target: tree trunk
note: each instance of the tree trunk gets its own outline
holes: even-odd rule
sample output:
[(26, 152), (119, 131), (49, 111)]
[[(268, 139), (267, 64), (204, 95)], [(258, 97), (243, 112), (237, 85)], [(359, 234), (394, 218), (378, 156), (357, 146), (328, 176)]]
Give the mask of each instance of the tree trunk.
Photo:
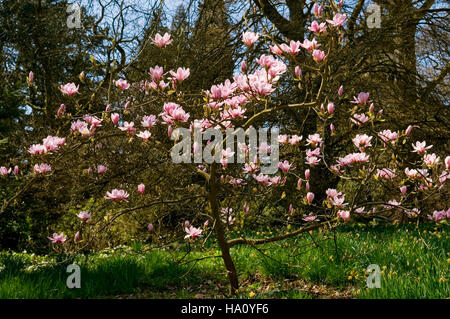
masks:
[(220, 214), (217, 199), (216, 169), (216, 163), (211, 163), (211, 169), (209, 183), (209, 187), (208, 196), (211, 208), (212, 214), (214, 218), (215, 230), (217, 239), (222, 253), (222, 257), (224, 261), (231, 287), (231, 293), (236, 294), (238, 290), (239, 286), (238, 278), (235, 266), (230, 254), (230, 248), (227, 241), (225, 237), (225, 233), (224, 226), (220, 218)]

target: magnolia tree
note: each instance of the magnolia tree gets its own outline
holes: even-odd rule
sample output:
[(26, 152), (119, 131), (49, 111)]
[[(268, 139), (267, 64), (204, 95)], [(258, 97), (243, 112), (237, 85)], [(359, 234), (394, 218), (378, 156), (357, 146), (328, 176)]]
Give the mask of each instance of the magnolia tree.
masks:
[[(48, 192), (63, 193), (74, 189), (73, 203), (93, 197), (96, 205), (66, 217), (71, 220), (70, 229), (55, 229), (47, 237), (58, 251), (75, 251), (86, 247), (123, 217), (141, 211), (149, 213), (142, 221), (156, 244), (164, 238), (164, 232), (184, 233), (182, 238), (192, 244), (213, 235), (217, 238), (233, 292), (239, 288), (237, 273), (229, 249), (236, 245), (256, 245), (282, 240), (318, 228), (331, 229), (342, 223), (393, 213), (412, 220), (427, 219), (443, 222), (450, 217), (450, 209), (437, 205), (435, 210), (421, 211), (422, 203), (442, 203), (449, 193), (447, 181), (450, 177), (450, 156), (433, 154), (432, 145), (409, 138), (414, 126), (401, 131), (393, 131), (383, 126), (383, 113), (367, 92), (355, 92), (352, 103), (338, 103), (344, 94), (342, 85), (333, 96), (323, 96), (332, 75), (328, 64), (336, 50), (345, 40), (344, 26), (347, 19), (340, 6), (331, 1), (326, 7), (314, 6), (315, 19), (309, 28), (312, 35), (310, 39), (277, 43), (269, 32), (259, 34), (249, 31), (242, 33), (242, 40), (249, 53), (257, 41), (269, 42), (268, 51), (254, 61), (244, 60), (235, 76), (202, 92), (185, 92), (182, 84), (189, 80), (190, 70), (181, 66), (176, 70), (166, 70), (165, 66), (152, 66), (149, 71), (149, 79), (130, 84), (122, 78), (111, 79), (105, 98), (104, 112), (93, 112), (76, 97), (87, 86), (84, 72), (80, 76), (80, 83), (60, 84), (60, 91), (67, 99), (55, 115), (61, 121), (57, 131), (46, 132), (42, 140), (24, 142), (23, 157), (1, 167), (0, 172), (4, 184), (15, 177), (23, 180), (13, 197), (4, 201), (2, 211), (20, 201), (21, 196), (37, 184)], [(279, 197), (292, 199), (279, 218), (287, 227), (273, 236), (260, 238), (230, 237), (228, 232), (248, 219), (263, 224), (269, 222), (257, 214), (258, 202)], [(265, 119), (274, 119), (280, 111), (307, 108), (316, 114), (319, 121), (316, 133), (305, 136), (284, 133), (283, 122), (269, 128)], [(327, 141), (340, 132), (340, 127), (334, 121), (337, 115), (347, 118), (352, 129), (349, 143), (353, 150), (335, 158), (326, 156)], [(313, 192), (310, 186), (313, 171), (320, 167), (327, 169), (344, 182), (351, 182), (356, 186), (349, 190), (330, 188), (319, 194)], [(304, 101), (288, 104), (282, 103), (279, 94), (281, 88), (295, 83), (308, 92)], [(161, 51), (172, 43), (171, 36), (156, 34), (151, 40)], [(191, 220), (168, 220), (175, 207), (179, 211), (190, 211)], [(411, 146), (409, 152), (414, 155), (413, 162), (405, 162), (398, 150), (405, 144)], [(306, 74), (318, 80), (319, 86), (301, 87)], [(31, 71), (27, 82), (33, 87), (34, 75)], [(373, 192), (378, 189), (387, 189), (389, 194)]]

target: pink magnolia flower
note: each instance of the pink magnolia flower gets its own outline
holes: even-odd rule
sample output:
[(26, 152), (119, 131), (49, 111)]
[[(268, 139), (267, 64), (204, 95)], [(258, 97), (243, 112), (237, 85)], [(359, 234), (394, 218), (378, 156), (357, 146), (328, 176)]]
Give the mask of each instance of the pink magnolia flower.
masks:
[(372, 101), (368, 101), (369, 97), (369, 93), (364, 92), (360, 92), (358, 96), (359, 97), (352, 97), (355, 99), (350, 103), (357, 104), (362, 105), (360, 106), (366, 105), (367, 102), (371, 102)]
[(51, 166), (45, 163), (41, 163), (43, 164), (35, 164), (34, 168), (34, 172), (36, 175), (39, 174), (44, 174), (51, 171)]
[(310, 169), (306, 169), (304, 173), (305, 179), (308, 180), (309, 180), (310, 176)]
[(80, 237), (80, 233), (78, 230), (74, 236), (74, 242), (78, 242)]
[(123, 79), (118, 79), (120, 80), (115, 80), (114, 82), (115, 86), (122, 90), (125, 90), (129, 88), (130, 86), (130, 85), (127, 81)]
[(320, 45), (314, 37), (313, 40), (310, 41), (309, 39), (304, 39), (303, 43), (299, 43), (299, 47), (300, 46), (309, 51), (314, 51), (312, 50), (316, 49), (321, 46), (321, 43)]
[(253, 32), (247, 31), (242, 34), (242, 40), (246, 46), (247, 45), (249, 47), (253, 46), (254, 43), (258, 40), (259, 36), (258, 34)]
[(161, 80), (164, 73), (164, 71), (163, 67), (157, 66), (153, 67), (155, 68), (150, 68), (149, 71), (151, 77), (154, 82), (158, 82)]
[(58, 150), (60, 146), (66, 145), (65, 144), (65, 138), (61, 138), (56, 136), (48, 136), (48, 137), (43, 139), (43, 147), (44, 145), (47, 149), (49, 151), (53, 152)]
[(337, 215), (345, 221), (347, 221), (350, 217), (350, 212), (345, 210), (339, 210), (337, 213)]
[(332, 136), (335, 132), (335, 127), (333, 123), (331, 123), (329, 127), (332, 134)]
[[(450, 171), (446, 170), (443, 170), (440, 176), (439, 177), (439, 182), (442, 184), (447, 180), (450, 179)], [(442, 186), (444, 185), (440, 185)]]
[(185, 232), (188, 234), (185, 237), (185, 239), (195, 239), (198, 237), (202, 237), (202, 229), (193, 227), (193, 226), (188, 227), (185, 228)]
[(290, 163), (286, 160), (283, 162), (278, 163), (278, 167), (286, 174), (291, 168), (292, 164), (288, 164)]
[(278, 136), (278, 141), (280, 144), (284, 144), (283, 145), (288, 143), (288, 135), (286, 134), (282, 134)]
[(316, 16), (320, 16), (322, 12), (323, 9), (322, 6), (317, 4), (318, 3), (314, 3), (313, 9), (315, 17)]
[(289, 144), (294, 145), (298, 144), (301, 141), (303, 137), (301, 136), (296, 135), (292, 135), (289, 139)]
[(292, 204), (291, 205), (290, 203), (289, 208), (288, 210), (290, 214), (294, 214), (295, 211)]
[(425, 152), (429, 149), (432, 148), (433, 145), (426, 146), (426, 142), (425, 141), (421, 142), (417, 141), (415, 145), (413, 143), (412, 146), (414, 150), (411, 152), (417, 152), (415, 153), (421, 154)]
[(16, 177), (19, 173), (19, 167), (16, 165), (14, 168), (13, 172), (15, 176), (16, 174)]
[(296, 54), (297, 56), (300, 51), (300, 47), (302, 46), (301, 42), (291, 40), (289, 44), (290, 45), (288, 45), (284, 43), (280, 45), (280, 48), (285, 52), (295, 56)]
[(378, 135), (385, 143), (392, 142), (390, 143), (395, 143), (398, 137), (398, 136), (397, 132), (393, 132), (390, 130), (383, 130), (381, 133), (380, 131)]
[(250, 210), (249, 206), (245, 203), (243, 206), (243, 211), (247, 214), (248, 214)]
[(151, 136), (151, 134), (148, 130), (144, 130), (146, 131), (141, 132), (138, 134), (136, 135), (139, 137), (147, 141)]
[(138, 193), (141, 194), (145, 194), (145, 185), (141, 183), (141, 184), (138, 185)]
[(158, 32), (152, 40), (153, 43), (157, 46), (161, 48), (162, 48), (172, 43), (171, 35), (166, 32), (162, 37)]
[(446, 169), (450, 169), (450, 156), (448, 156), (446, 157), (444, 162), (445, 162)]
[(87, 122), (87, 123), (91, 125), (91, 127), (97, 127), (101, 126), (101, 121), (102, 123), (103, 119), (100, 119), (95, 116), (87, 115), (86, 114), (83, 118), (83, 120)]
[(44, 145), (38, 144), (34, 144), (29, 147), (28, 152), (33, 155), (38, 155), (38, 154), (42, 155), (43, 154), (47, 154), (48, 150)]
[(269, 176), (265, 175), (261, 173), (258, 175), (253, 175), (254, 179), (258, 181), (259, 183), (264, 185), (265, 186), (270, 186), (272, 184)]
[(430, 167), (437, 165), (440, 161), (440, 157), (438, 157), (434, 152), (433, 154), (429, 154), (425, 155), (423, 160), (426, 165)]
[(151, 115), (147, 116), (144, 116), (141, 122), (141, 125), (146, 128), (148, 128), (152, 127), (157, 123), (157, 119), (155, 115)]
[(111, 120), (113, 123), (113, 124), (117, 125), (120, 117), (121, 116), (117, 113), (112, 113), (111, 116)]
[(327, 107), (327, 111), (331, 116), (334, 112), (335, 108), (335, 106), (333, 102), (329, 102), (331, 103), (328, 103)]
[(306, 157), (305, 165), (306, 164), (307, 164), (312, 167), (316, 166), (317, 165), (318, 165), (321, 160), (321, 159), (315, 156), (309, 156), (311, 157)]
[(61, 104), (57, 111), (57, 116), (60, 117), (65, 113), (66, 109), (66, 108), (65, 104)]
[(84, 222), (88, 221), (91, 217), (91, 215), (89, 211), (80, 211), (80, 213), (76, 215), (79, 218)]
[(311, 204), (313, 201), (315, 196), (314, 193), (310, 192), (308, 192), (306, 196), (306, 199), (309, 204)]
[(27, 78), (27, 82), (30, 84), (28, 85), (32, 85), (34, 81), (34, 73), (31, 71), (30, 70), (28, 77)]
[(365, 163), (369, 161), (369, 155), (368, 155), (363, 152), (359, 153), (355, 153), (349, 154), (347, 155), (343, 158), (340, 157), (338, 160), (338, 165), (342, 167), (345, 166), (351, 166), (352, 164), (361, 163)]
[(266, 142), (262, 142), (258, 148), (258, 153), (263, 155), (265, 154), (269, 154), (271, 151), (271, 146)]
[(354, 144), (361, 152), (364, 151), (365, 148), (372, 146), (371, 141), (373, 137), (365, 134), (361, 135), (357, 134), (355, 138), (352, 139), (352, 140)]
[(268, 69), (273, 65), (275, 64), (277, 60), (271, 55), (261, 55), (260, 58), (256, 59), (256, 63), (257, 63), (263, 67)]
[(376, 177), (380, 178), (384, 178), (385, 179), (390, 180), (394, 177), (396, 176), (395, 173), (395, 169), (384, 168), (382, 169), (377, 169)]
[(306, 156), (309, 157), (321, 157), (320, 151), (320, 147), (319, 149), (318, 147), (313, 150), (309, 149), (306, 150)]
[(245, 163), (244, 165), (243, 172), (246, 174), (256, 173), (259, 169), (259, 167), (254, 163)]
[(53, 236), (51, 237), (47, 237), (52, 243), (61, 244), (62, 244), (66, 241), (66, 237), (62, 231), (59, 235), (57, 233), (53, 233)]
[(444, 210), (439, 211), (435, 211), (431, 214), (433, 215), (428, 215), (428, 217), (430, 220), (439, 221), (447, 218), (448, 220), (449, 216), (449, 213), (450, 209), (446, 211)]
[(149, 223), (147, 227), (148, 231), (151, 232), (154, 230), (154, 225), (151, 223)]
[(417, 178), (421, 178), (421, 176), (418, 171), (419, 170), (413, 169), (405, 168), (405, 175), (406, 175), (410, 178), (412, 179)]
[(300, 177), (297, 182), (297, 190), (300, 190), (302, 185), (302, 180)]
[(280, 176), (273, 176), (275, 177), (271, 177), (270, 180), (271, 184), (274, 185), (284, 184), (284, 179), (282, 180)]
[(172, 71), (168, 72), (172, 75), (173, 79), (174, 79), (181, 83), (183, 81), (190, 76), (190, 69), (188, 68), (183, 68), (179, 67), (176, 72)]
[(296, 76), (298, 79), (302, 79), (302, 71), (300, 67), (298, 66), (296, 66), (294, 70), (294, 72)]
[(163, 107), (164, 111), (164, 112), (160, 114), (163, 120), (162, 124), (168, 124), (172, 125), (176, 122), (187, 122), (190, 116), (190, 114), (185, 112), (181, 106), (175, 103), (171, 102), (166, 102)]
[(333, 199), (337, 197), (342, 197), (343, 195), (343, 193), (342, 192), (338, 192), (336, 189), (332, 189), (330, 188), (326, 190), (326, 192), (327, 196), (331, 199)]
[(360, 114), (354, 114), (350, 119), (352, 122), (359, 126), (362, 126), (362, 124), (367, 122), (368, 120), (369, 122), (369, 118), (366, 114), (362, 113)]
[(334, 206), (339, 207), (347, 206), (349, 204), (345, 203), (345, 195), (343, 194), (340, 196), (336, 196), (332, 198), (329, 198), (330, 203)]
[(136, 130), (134, 127), (134, 122), (128, 122), (126, 121), (122, 124), (124, 125), (118, 128), (123, 131), (127, 131), (130, 135), (134, 135), (134, 134)]
[(243, 61), (242, 59), (241, 64), (241, 72), (245, 73), (247, 70), (247, 65), (244, 59)]
[(411, 125), (409, 125), (405, 131), (405, 136), (409, 136), (412, 130), (413, 126)]
[(0, 176), (4, 176), (9, 174), (11, 172), (11, 168), (7, 169), (7, 168), (3, 166), (1, 167), (0, 168)]
[(311, 212), (310, 214), (303, 218), (303, 220), (307, 222), (311, 222), (317, 219), (317, 216), (315, 215)]
[(60, 86), (61, 92), (65, 95), (72, 96), (78, 92), (79, 88), (79, 86), (76, 86), (75, 83), (68, 83), (64, 85), (62, 85)]
[(338, 95), (341, 96), (343, 95), (343, 85), (341, 85), (338, 90)]
[(317, 21), (313, 21), (310, 27), (307, 28), (312, 32), (317, 33), (325, 33), (327, 29), (326, 23), (324, 22), (319, 24)]
[(102, 165), (98, 165), (97, 168), (97, 172), (98, 174), (102, 174), (106, 172), (108, 168), (106, 166)]
[(227, 149), (223, 150), (222, 150), (221, 154), (222, 156), (221, 163), (223, 167), (226, 167), (228, 162), (228, 158), (230, 158), (234, 156), (235, 152), (231, 151), (232, 150), (228, 147)]
[(270, 46), (270, 51), (275, 54), (281, 56), (283, 53), (283, 51), (281, 47), (282, 46), (276, 45), (272, 46)]
[(316, 133), (315, 134), (309, 135), (306, 141), (307, 141), (307, 144), (305, 145), (310, 145), (310, 144), (314, 146), (319, 145), (319, 146), (321, 145), (323, 141), (320, 135), (321, 134)]
[(105, 197), (104, 198), (109, 200), (118, 201), (118, 202), (124, 200), (122, 201), (128, 202), (127, 197), (128, 199), (129, 195), (125, 190), (114, 189), (110, 192), (107, 192)]
[(407, 191), (407, 186), (402, 186), (401, 188), (400, 186), (400, 190), (402, 194), (402, 195), (406, 195)]
[(388, 205), (384, 205), (385, 208), (389, 210), (397, 207), (401, 205), (401, 203), (394, 199), (395, 200), (392, 200), (388, 201)]
[(333, 20), (329, 20), (327, 19), (326, 21), (336, 27), (338, 27), (342, 25), (346, 22), (346, 15), (344, 14), (337, 13), (333, 18)]

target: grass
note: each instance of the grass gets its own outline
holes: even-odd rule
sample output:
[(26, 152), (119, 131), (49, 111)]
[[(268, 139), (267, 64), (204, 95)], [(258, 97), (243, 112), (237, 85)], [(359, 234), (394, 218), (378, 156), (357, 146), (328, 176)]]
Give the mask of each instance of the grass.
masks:
[[(242, 287), (236, 298), (296, 298), (300, 299), (321, 298), (450, 298), (449, 271), (450, 254), (447, 226), (429, 224), (418, 227), (414, 225), (392, 226), (348, 226), (326, 233), (315, 232), (280, 242), (257, 247), (241, 246), (234, 247), (232, 251)], [(75, 256), (72, 260), (62, 260), (63, 256), (37, 256), (32, 254), (5, 252), (0, 253), (0, 298), (220, 298), (227, 297), (228, 284), (220, 254), (214, 242), (210, 241), (202, 248), (193, 244), (191, 253), (183, 258), (188, 250), (187, 245), (180, 244), (169, 249), (144, 251), (146, 246), (139, 243), (126, 247), (119, 247), (92, 254)], [(65, 286), (68, 274), (65, 267), (73, 262), (81, 267), (81, 289), (69, 289)], [(381, 269), (381, 288), (366, 288), (366, 267), (371, 264), (378, 264)], [(270, 235), (261, 231), (256, 237)]]

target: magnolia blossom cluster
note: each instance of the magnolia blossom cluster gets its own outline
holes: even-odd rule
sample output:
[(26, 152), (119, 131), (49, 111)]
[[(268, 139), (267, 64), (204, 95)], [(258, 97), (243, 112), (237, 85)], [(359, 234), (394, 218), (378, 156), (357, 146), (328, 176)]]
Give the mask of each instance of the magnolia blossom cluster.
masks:
[(19, 167), (17, 165), (13, 168), (15, 169), (10, 168), (8, 169), (7, 167), (3, 166), (0, 167), (0, 177), (5, 177), (11, 173), (12, 171), (14, 175), (17, 176), (19, 175)]
[(93, 136), (95, 133), (95, 129), (98, 127), (102, 126), (101, 124), (103, 120), (91, 115), (87, 114), (83, 116), (83, 120), (79, 119), (71, 124), (71, 130), (73, 133), (80, 134), (83, 136)]
[[(322, 42), (329, 29), (332, 34), (347, 21), (346, 15), (338, 13), (330, 20), (312, 22), (308, 29), (313, 39), (270, 45), (270, 54), (262, 54), (256, 60), (255, 70), (251, 73), (246, 61), (242, 61), (240, 71), (231, 78), (213, 85), (203, 93), (205, 116), (199, 119), (191, 119), (191, 114), (182, 107), (180, 86), (190, 75), (189, 68), (179, 67), (175, 70), (166, 71), (159, 65), (149, 69), (150, 80), (138, 84), (147, 95), (152, 90), (166, 99), (158, 115), (135, 116), (129, 121), (120, 120), (120, 113), (109, 113), (113, 127), (144, 140), (143, 145), (149, 145), (148, 141), (152, 136), (150, 130), (159, 123), (167, 126), (168, 135), (172, 136), (173, 128), (182, 125), (190, 127), (191, 131), (213, 127), (222, 129), (230, 128), (254, 114), (256, 108), (272, 98), (279, 87), (282, 78), (286, 77), (288, 66), (281, 58), (298, 56), (303, 48), (318, 65), (327, 59)], [(357, 203), (347, 204), (344, 193), (332, 188), (326, 190), (326, 200), (321, 202), (310, 189), (311, 171), (322, 165), (328, 167), (325, 151), (326, 134), (317, 133), (309, 134), (303, 145), (303, 136), (283, 134), (278, 136), (278, 141), (286, 150), (295, 151), (301, 143), (305, 148), (305, 163), (309, 168), (304, 171), (304, 178), (296, 176), (298, 161), (279, 160), (277, 174), (267, 175), (262, 173), (262, 158), (274, 152), (274, 146), (265, 142), (260, 144), (256, 158), (249, 158), (249, 145), (239, 142), (238, 147), (246, 153), (246, 161), (238, 171), (239, 176), (232, 176), (228, 160), (236, 154), (231, 148), (220, 151), (221, 177), (222, 186), (235, 189), (245, 185), (258, 184), (270, 191), (276, 191), (280, 186), (291, 185), (286, 181), (294, 176), (297, 180), (297, 190), (302, 192), (301, 199), (310, 214), (300, 213), (304, 222), (318, 222), (318, 216), (309, 210), (322, 205), (332, 217), (347, 221), (352, 213), (363, 214), (376, 211), (376, 207), (367, 211)], [(392, 148), (397, 147), (398, 141), (410, 134), (412, 127), (408, 127), (404, 134), (386, 129), (369, 133), (358, 132), (351, 141), (359, 152), (343, 154), (329, 168), (339, 176), (356, 171), (364, 173), (368, 179), (374, 175), (376, 180), (394, 184), (396, 192), (400, 189), (399, 197), (379, 206), (386, 210), (401, 210), (411, 217), (419, 216), (421, 212), (407, 203), (411, 192), (436, 190), (440, 187), (434, 177), (438, 171), (440, 185), (450, 178), (450, 155), (443, 161), (434, 153), (428, 154), (433, 145), (427, 145), (425, 141), (412, 144), (412, 151), (420, 157), (420, 165), (415, 168), (407, 168), (403, 171), (388, 164), (371, 163), (376, 157), (374, 151), (378, 140)], [(350, 120), (358, 131), (368, 127), (365, 123), (375, 123), (374, 106), (367, 92), (361, 92), (351, 100)], [(109, 122), (105, 115), (101, 118), (88, 114), (71, 123), (71, 131), (76, 135), (93, 136), (97, 128), (102, 127), (104, 119)], [(124, 189), (113, 189), (107, 192), (103, 199), (117, 203), (146, 199), (146, 185), (142, 183), (137, 186), (137, 192), (132, 196)], [(49, 136), (40, 144), (32, 145), (27, 151), (34, 155), (40, 155), (58, 151), (66, 142), (64, 138)], [(337, 103), (325, 99), (317, 112), (327, 120), (333, 118)], [(193, 240), (203, 236), (203, 229), (192, 226), (189, 221), (184, 221), (185, 240)], [(239, 214), (233, 214), (233, 207), (222, 207), (220, 219), (224, 224), (233, 225)], [(150, 41), (162, 49), (173, 42), (169, 33), (157, 34)], [(242, 40), (248, 49), (252, 48), (262, 35), (252, 32), (243, 32)], [(63, 95), (74, 96), (80, 88), (73, 83), (60, 86)], [(113, 83), (118, 89), (121, 97), (131, 86), (125, 79), (117, 79)], [(34, 174), (43, 174), (51, 171), (51, 165), (43, 163), (34, 165)], [(449, 218), (449, 211), (434, 211), (428, 218), (437, 221)], [(75, 216), (83, 223), (90, 223), (93, 215), (88, 211), (81, 211)], [(49, 240), (60, 245), (66, 241), (65, 233), (55, 234)], [(303, 74), (300, 66), (292, 66), (295, 81), (301, 81)], [(104, 174), (109, 169), (103, 164), (87, 171), (95, 170), (99, 174)], [(322, 15), (322, 7), (314, 3), (314, 13), (318, 21)], [(130, 106), (135, 101), (130, 97), (125, 104), (123, 114), (130, 114)], [(5, 176), (11, 173), (11, 169), (1, 166), (0, 175)], [(192, 147), (195, 155), (200, 151), (200, 146), (196, 141)], [(288, 210), (292, 217), (297, 210), (291, 203)], [(251, 208), (245, 203), (241, 210), (248, 214)], [(338, 97), (343, 96), (343, 85), (338, 88)], [(146, 226), (151, 233), (155, 230), (153, 223)], [(200, 171), (207, 172), (207, 167), (199, 166)], [(65, 106), (57, 115), (61, 115), (67, 110)], [(105, 112), (110, 112), (111, 104), (106, 107)], [(357, 169), (360, 164), (364, 165), (362, 171)], [(334, 125), (330, 124), (330, 129), (334, 134)], [(29, 84), (34, 82), (30, 74)], [(165, 91), (170, 85), (173, 91)], [(139, 122), (142, 129), (137, 133)], [(177, 103), (169, 100), (171, 96)], [(441, 169), (443, 162), (446, 168)]]
[(45, 163), (40, 163), (42, 164), (35, 164), (34, 168), (34, 172), (36, 175), (40, 174), (44, 174), (50, 172), (52, 170), (51, 166)]
[(438, 221), (446, 219), (450, 219), (450, 208), (446, 210), (436, 211), (433, 212), (432, 215), (428, 215), (427, 217), (431, 220)]
[(28, 152), (33, 155), (41, 155), (46, 154), (50, 152), (54, 152), (58, 151), (60, 147), (65, 145), (66, 139), (55, 136), (49, 136), (45, 138), (44, 138), (42, 144), (34, 144), (29, 147)]

